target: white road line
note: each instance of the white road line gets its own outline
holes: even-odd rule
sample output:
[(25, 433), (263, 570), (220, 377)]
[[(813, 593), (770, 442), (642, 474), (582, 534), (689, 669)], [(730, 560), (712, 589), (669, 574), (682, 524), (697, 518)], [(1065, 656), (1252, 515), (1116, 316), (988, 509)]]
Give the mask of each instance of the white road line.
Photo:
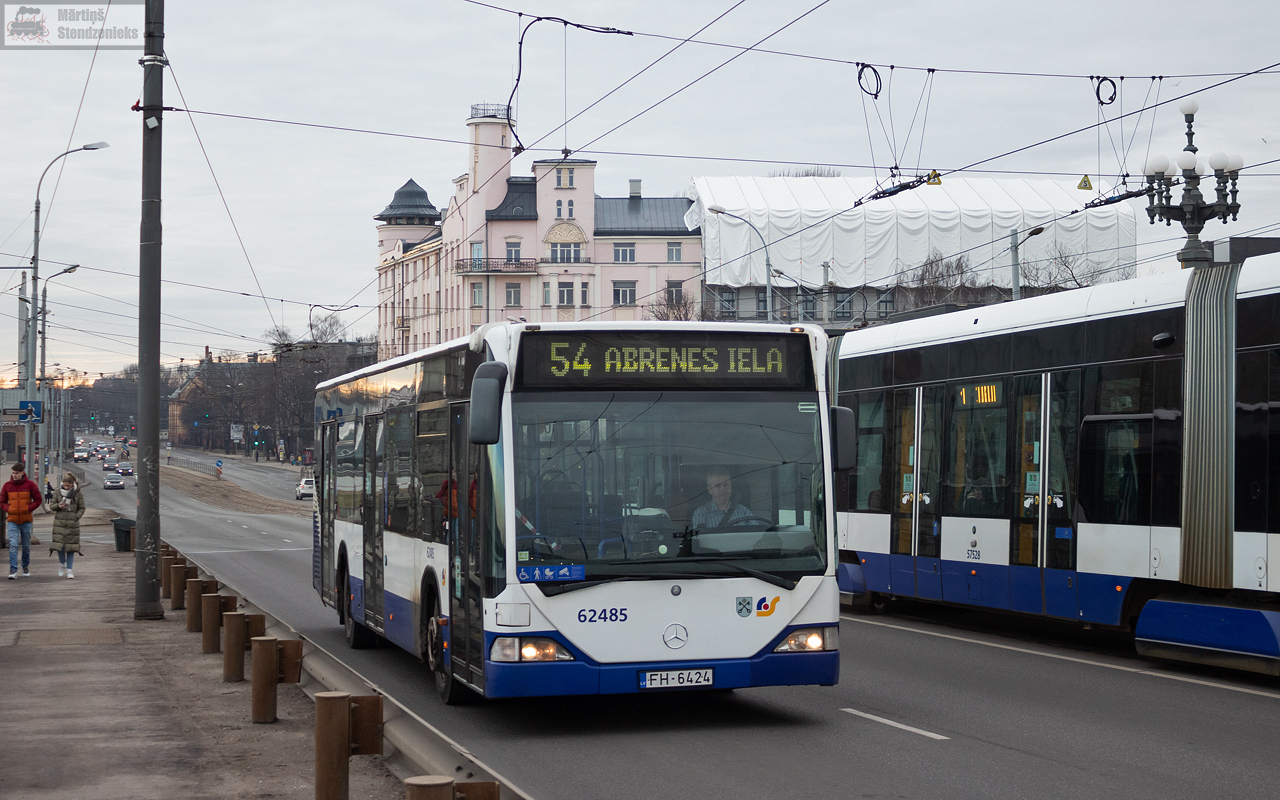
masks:
[(245, 525), (242, 525), (242, 528), (247, 529), (248, 529), (249, 526)]
[(288, 539), (283, 539), (284, 542), (292, 543), (292, 540)]
[(1046, 652), (1038, 650), (916, 628), (841, 615), (841, 619), (853, 622), (895, 629), (904, 631), (1044, 657), (1137, 674), (1161, 678), (1272, 698), (1280, 700), (1280, 693), (1270, 692), (1141, 668)]
[(937, 740), (949, 740), (949, 737), (903, 724), (898, 722), (849, 708), (842, 708), (841, 711), (920, 735)]

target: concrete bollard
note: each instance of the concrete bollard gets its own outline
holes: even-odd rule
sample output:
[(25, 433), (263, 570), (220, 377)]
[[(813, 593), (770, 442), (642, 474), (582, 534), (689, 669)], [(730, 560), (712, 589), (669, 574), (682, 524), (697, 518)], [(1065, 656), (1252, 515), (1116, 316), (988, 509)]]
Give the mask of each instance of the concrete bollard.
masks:
[(161, 579), (160, 596), (163, 600), (171, 597), (170, 590), (170, 581), (174, 556), (170, 555), (162, 555), (160, 561), (160, 577)]
[(232, 611), (223, 614), (224, 645), (223, 650), (223, 682), (242, 682), (244, 678), (244, 656), (247, 640), (246, 636), (247, 630), (244, 612)]
[(203, 587), (203, 581), (197, 577), (188, 577), (185, 582), (186, 629), (189, 632), (201, 632), (202, 611), (201, 596), (204, 592)]
[(246, 614), (246, 636), (250, 640), (256, 637), (260, 637), (265, 636), (266, 625), (264, 614)]
[(278, 647), (276, 637), (261, 636), (252, 638), (251, 665), (251, 717), (253, 723), (271, 723), (277, 720)]
[(220, 652), (220, 642), (222, 606), (222, 599), (220, 595), (215, 593), (207, 593), (201, 595), (201, 610), (202, 652), (207, 654)]
[(429, 775), (427, 776), (416, 776), (405, 779), (406, 795), (407, 800), (454, 800), (454, 780), (446, 776)]
[(349, 759), (351, 751), (351, 694), (343, 692), (319, 692), (315, 696), (315, 800), (349, 800)]

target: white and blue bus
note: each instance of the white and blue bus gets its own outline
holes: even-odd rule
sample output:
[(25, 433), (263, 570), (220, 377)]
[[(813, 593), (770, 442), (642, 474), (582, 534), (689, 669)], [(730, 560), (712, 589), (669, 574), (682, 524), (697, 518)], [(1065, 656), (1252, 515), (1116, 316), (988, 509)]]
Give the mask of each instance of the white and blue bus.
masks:
[(825, 388), (828, 338), (813, 326), (639, 323), (487, 324), (469, 337), (368, 367), (317, 386), (315, 409), (319, 452), (313, 583), (325, 603), (336, 608), (351, 647), (369, 646), (380, 636), (425, 660), (445, 703), (465, 698), (614, 693), (837, 682), (839, 603), (830, 480), (833, 426), (851, 432), (848, 409), (831, 408)]
[[(896, 597), (1021, 613), (1133, 631), (1139, 653), (1280, 674), (1280, 291), (1280, 270), (1274, 257), (1195, 276), (1188, 270), (890, 324), (845, 334), (838, 344), (838, 402), (856, 413), (856, 466), (835, 476), (841, 587), (880, 608)], [(1194, 367), (1187, 350), (1201, 347)]]

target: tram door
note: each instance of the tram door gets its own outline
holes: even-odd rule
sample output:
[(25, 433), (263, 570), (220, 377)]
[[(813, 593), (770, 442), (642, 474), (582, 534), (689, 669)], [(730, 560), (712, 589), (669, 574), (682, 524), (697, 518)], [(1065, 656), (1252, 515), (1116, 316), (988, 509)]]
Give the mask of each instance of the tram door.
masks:
[(450, 473), (452, 497), (445, 506), (454, 515), (449, 521), (449, 542), (452, 561), (450, 568), (450, 659), (452, 672), (457, 678), (483, 691), (485, 683), (484, 673), (483, 576), (482, 527), (477, 520), (480, 459), (480, 448), (469, 443), (469, 403), (452, 403), (450, 407)]
[(364, 584), (363, 594), (366, 624), (378, 631), (384, 630), (383, 586), (384, 580), (383, 516), (386, 466), (385, 461), (385, 418), (381, 415), (364, 417), (364, 483), (362, 517), (363, 522)]
[(1019, 378), (1016, 386), (1017, 446), (1019, 465), (1015, 471), (1017, 486), (1015, 516), (1010, 553), (1011, 610), (1076, 619), (1079, 615), (1074, 514), (1078, 425), (1080, 405), (1080, 371), (1071, 370)]
[(899, 595), (941, 599), (940, 532), (941, 523), (940, 500), (942, 386), (895, 390), (893, 410), (897, 435), (896, 469), (891, 540), (891, 592)]

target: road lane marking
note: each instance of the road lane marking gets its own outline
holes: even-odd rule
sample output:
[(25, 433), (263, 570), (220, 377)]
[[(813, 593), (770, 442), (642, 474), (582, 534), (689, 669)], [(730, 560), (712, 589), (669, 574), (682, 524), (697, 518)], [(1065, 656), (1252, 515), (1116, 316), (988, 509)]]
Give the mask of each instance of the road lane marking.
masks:
[(292, 540), (288, 539), (283, 539), (284, 542), (292, 543)]
[(888, 719), (849, 708), (842, 708), (841, 711), (920, 735), (937, 740), (949, 740), (949, 737), (907, 725)]
[(240, 526), (245, 529), (248, 529), (249, 526), (245, 525)]
[(841, 619), (859, 623), (889, 628), (1027, 654), (1137, 674), (1161, 678), (1272, 698), (1280, 700), (1280, 693), (1270, 692), (1184, 676), (1136, 667), (1114, 664), (1083, 658), (1052, 653), (1034, 649), (986, 641), (978, 639), (882, 622), (851, 617), (842, 614)]

